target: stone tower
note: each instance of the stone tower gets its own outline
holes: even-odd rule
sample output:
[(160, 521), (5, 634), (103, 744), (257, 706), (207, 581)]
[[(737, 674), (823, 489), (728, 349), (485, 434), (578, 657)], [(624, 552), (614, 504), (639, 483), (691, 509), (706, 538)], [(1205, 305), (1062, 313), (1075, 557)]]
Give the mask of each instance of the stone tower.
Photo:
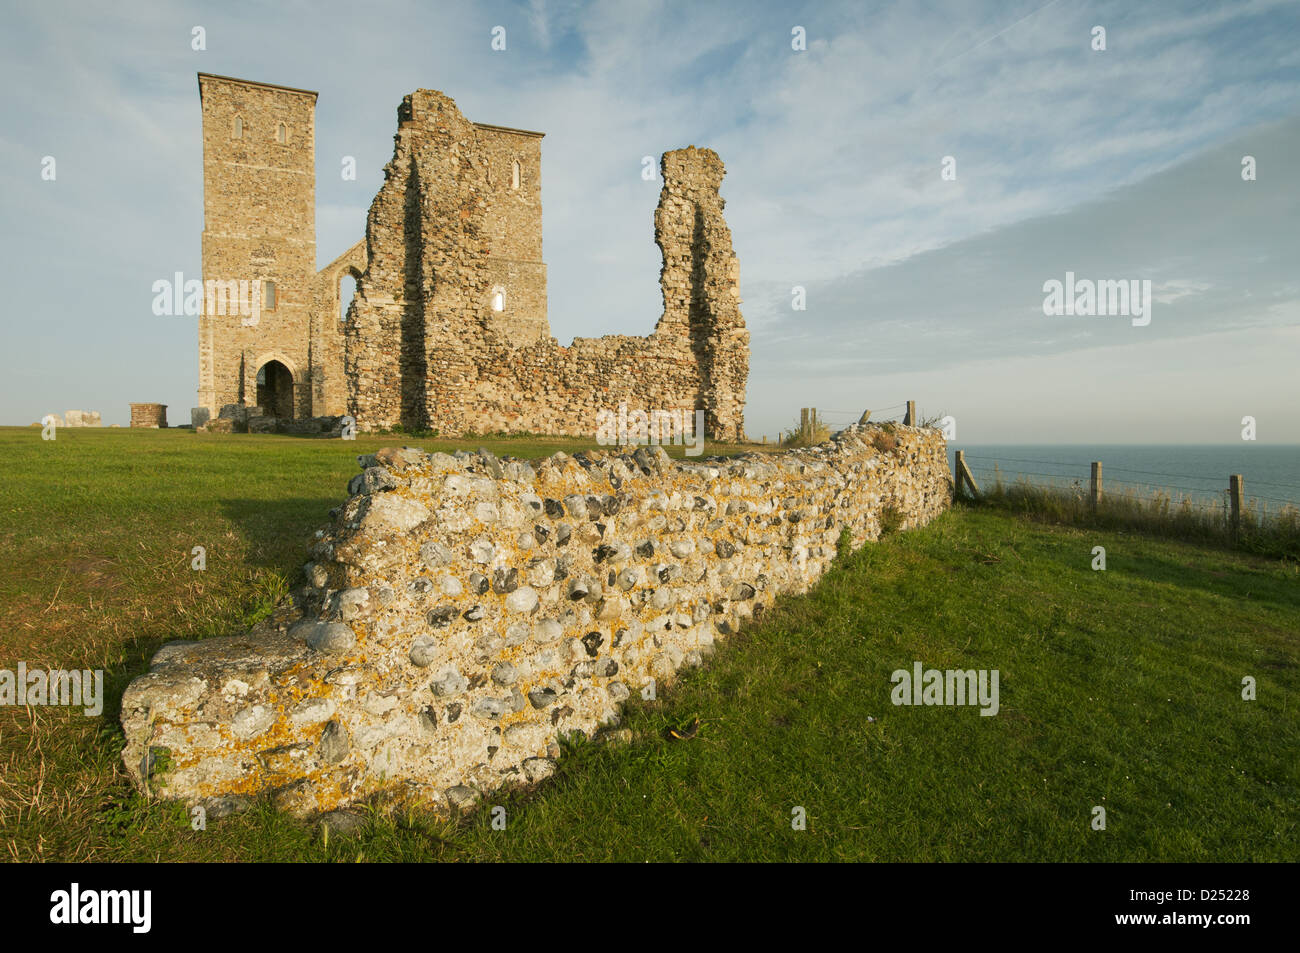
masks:
[[(317, 288), (315, 214), (314, 112), (316, 92), (201, 73), (198, 77), (202, 114), (204, 187), (204, 229), (202, 237), (202, 266), (205, 289), (204, 311), (199, 320), (200, 369), (198, 403), (215, 417), (224, 405), (261, 406), (268, 416), (301, 417), (313, 414), (311, 369), (314, 360), (312, 324)], [(261, 314), (249, 315), (256, 301)]]
[[(340, 415), (352, 415), (359, 430), (434, 430), (447, 435), (503, 431), (595, 435), (601, 414), (625, 406), (661, 420), (676, 420), (676, 443), (698, 412), (709, 439), (742, 439), (750, 338), (740, 312), (739, 270), (719, 191), (726, 170), (713, 150), (690, 147), (665, 153), (654, 237), (663, 254), (663, 315), (650, 335), (574, 339), (566, 348), (550, 335), (541, 226), (541, 133), (471, 121), (440, 91), (420, 88), (403, 99), (383, 185), (369, 208), (365, 237), (317, 272), (314, 209), (314, 92), (200, 72), (204, 175), (203, 275), (206, 295), (199, 326), (200, 370), (199, 405), (213, 418), (208, 429), (317, 433), (332, 430)], [(339, 283), (351, 275), (356, 294), (344, 315)], [(249, 407), (264, 415), (255, 426)]]

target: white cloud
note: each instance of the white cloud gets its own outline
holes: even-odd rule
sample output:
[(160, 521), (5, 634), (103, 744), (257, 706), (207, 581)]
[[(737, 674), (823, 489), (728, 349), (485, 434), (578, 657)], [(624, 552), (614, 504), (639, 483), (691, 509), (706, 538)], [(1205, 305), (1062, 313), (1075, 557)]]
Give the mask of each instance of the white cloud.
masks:
[[(772, 369), (785, 361), (818, 382), (817, 350), (857, 376), (933, 353), (937, 361), (1075, 347), (1107, 331), (1058, 327), (1004, 340), (1005, 325), (1032, 313), (1042, 279), (1058, 272), (1052, 223), (1125, 251), (1125, 264), (1150, 269), (1177, 312), (1250, 300), (1258, 309), (1221, 310), (1248, 327), (1290, 320), (1274, 286), (1289, 232), (1276, 191), (1228, 192), (1208, 169), (1129, 202), (1131, 239), (1120, 241), (1088, 207), (1103, 195), (1169, 170), (1197, 151), (1293, 110), (1298, 83), (1277, 69), (1294, 56), (1295, 7), (1272, 3), (1134, 5), (965, 2), (816, 5), (793, 14), (777, 6), (649, 2), (599, 4), (530, 0), (501, 7), (415, 3), (266, 8), (254, 30), (229, 9), (159, 3), (87, 10), (72, 20), (54, 7), (31, 7), (12, 17), (0, 42), (0, 72), (7, 122), (0, 145), (7, 211), (29, 224), (0, 238), (8, 261), (31, 281), (10, 296), (14, 314), (42, 313), (94, 348), (65, 356), (66, 374), (5, 394), (16, 418), (32, 416), (75, 378), (124, 415), (127, 395), (104, 363), (133, 367), (133, 388), (186, 407), (195, 387), (193, 327), (152, 325), (137, 301), (148, 276), (197, 267), (202, 216), (197, 69), (318, 89), (318, 260), (323, 264), (358, 239), (391, 149), (395, 106), (419, 85), (443, 89), (475, 120), (543, 129), (543, 198), (552, 326), (557, 337), (650, 330), (661, 308), (652, 221), (659, 185), (640, 180), (640, 157), (691, 143), (715, 147), (729, 168), (722, 192), (740, 261), (745, 314), (755, 338), (750, 401), (759, 408), (780, 379)], [(968, 300), (959, 308), (930, 308), (923, 293), (910, 303), (892, 275)], [(25, 365), (47, 342), (20, 324), (7, 360)], [(47, 151), (59, 154), (60, 182), (44, 189), (34, 165)], [(1261, 186), (1275, 186), (1287, 159), (1261, 154)], [(510, 52), (491, 53), (488, 30), (499, 21), (510, 28)], [(1109, 51), (1091, 53), (1087, 31), (1096, 22), (1108, 24)], [(1229, 241), (1207, 242), (1203, 229), (1253, 222)], [(189, 50), (189, 30), (197, 22), (208, 28), (208, 52)], [(807, 52), (790, 50), (790, 26), (798, 20), (809, 31)], [(809, 311), (789, 312), (792, 284), (808, 287)], [(339, 180), (338, 159), (357, 156), (358, 182)], [(1061, 255), (1089, 264), (1087, 245), (1065, 242)], [(957, 157), (957, 182), (940, 181), (939, 161)], [(97, 278), (93, 293), (64, 280), (68, 272)]]

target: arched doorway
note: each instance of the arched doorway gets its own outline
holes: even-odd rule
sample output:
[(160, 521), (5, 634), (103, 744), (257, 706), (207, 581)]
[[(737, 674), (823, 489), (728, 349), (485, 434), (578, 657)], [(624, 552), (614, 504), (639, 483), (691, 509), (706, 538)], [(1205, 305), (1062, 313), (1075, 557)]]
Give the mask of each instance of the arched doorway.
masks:
[(256, 381), (256, 401), (266, 415), (280, 418), (293, 418), (294, 412), (293, 376), (288, 367), (276, 360), (270, 360), (258, 370)]

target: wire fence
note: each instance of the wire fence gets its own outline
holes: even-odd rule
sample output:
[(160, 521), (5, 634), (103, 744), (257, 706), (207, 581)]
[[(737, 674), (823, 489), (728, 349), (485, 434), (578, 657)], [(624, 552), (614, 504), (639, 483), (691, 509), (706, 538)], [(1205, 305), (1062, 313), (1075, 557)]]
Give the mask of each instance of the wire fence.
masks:
[[(1253, 552), (1260, 555), (1300, 561), (1300, 491), (1300, 484), (1271, 480), (1252, 481), (1246, 474), (1226, 474), (1218, 478), (1206, 475), (1110, 465), (1103, 461), (1065, 460), (969, 454), (954, 448), (954, 491), (960, 497), (964, 486), (976, 499), (1052, 521), (1168, 536)], [(1265, 490), (1263, 495), (1247, 492), (1256, 483)], [(1283, 476), (1291, 471), (1273, 471), (1268, 476)]]
[[(1147, 470), (1106, 464), (1103, 471), (1103, 488), (1107, 493), (1116, 487), (1129, 488), (1125, 493), (1149, 502), (1159, 502), (1172, 496), (1172, 490), (1187, 494), (1175, 502), (1208, 510), (1226, 509), (1230, 506), (1229, 489), (1223, 479), (1204, 475)], [(1060, 481), (1065, 481), (1067, 488), (1077, 485), (1082, 493), (1090, 490), (1092, 460), (1048, 460), (963, 453), (966, 461), (985, 461), (972, 467), (981, 478), (1006, 482), (1019, 481), (1027, 476), (1049, 481), (1054, 489)], [(1244, 479), (1243, 506), (1258, 503), (1272, 504), (1280, 507), (1300, 507), (1300, 484)], [(1161, 478), (1159, 482), (1138, 479), (1112, 478), (1113, 473)], [(1001, 468), (1004, 463), (1023, 464), (1042, 469)], [(1266, 495), (1248, 492), (1255, 485), (1269, 488)], [(1290, 489), (1297, 490), (1298, 497), (1289, 498), (1277, 493)], [(1057, 468), (1068, 472), (1044, 472), (1052, 468)], [(1218, 498), (1212, 501), (1202, 497)]]
[[(817, 419), (823, 422), (838, 426), (845, 426), (858, 422), (866, 408), (857, 411), (827, 410), (816, 407), (815, 411)], [(907, 403), (903, 403), (880, 408), (868, 405), (870, 412), (870, 420), (874, 422), (881, 422), (896, 417), (901, 418), (907, 407)]]

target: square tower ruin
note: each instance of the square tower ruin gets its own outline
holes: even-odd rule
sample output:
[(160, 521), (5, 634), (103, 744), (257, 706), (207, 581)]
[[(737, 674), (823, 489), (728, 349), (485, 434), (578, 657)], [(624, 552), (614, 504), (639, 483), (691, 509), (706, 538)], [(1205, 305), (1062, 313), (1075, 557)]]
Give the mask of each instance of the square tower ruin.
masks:
[[(310, 375), (316, 268), (314, 119), (316, 92), (200, 73), (198, 77), (203, 121), (204, 218), (202, 266), (205, 289), (224, 293), (206, 294), (199, 325), (200, 377), (198, 401), (214, 418), (225, 405), (261, 406), (268, 415), (289, 417), (312, 414)], [(256, 293), (260, 315), (241, 313), (250, 311)]]
[[(315, 268), (314, 91), (199, 73), (204, 145), (204, 288), (223, 287), (260, 291), (261, 313), (252, 317), (209, 293), (200, 320), (200, 406), (210, 415), (247, 419), (251, 407), (274, 419), (352, 416), (361, 431), (401, 428), (453, 435), (506, 430), (593, 436), (599, 412), (626, 404), (642, 410), (703, 410), (710, 439), (742, 438), (749, 337), (739, 310), (739, 270), (719, 191), (725, 168), (713, 151), (691, 147), (664, 153), (654, 239), (663, 252), (663, 315), (650, 335), (576, 339), (566, 348), (549, 334), (546, 267), (542, 256), (541, 133), (469, 121), (448, 96), (436, 90), (416, 89), (398, 106), (394, 152), (368, 214), (365, 237), (319, 271)], [(340, 317), (340, 281), (350, 274), (357, 290), (345, 316)]]

